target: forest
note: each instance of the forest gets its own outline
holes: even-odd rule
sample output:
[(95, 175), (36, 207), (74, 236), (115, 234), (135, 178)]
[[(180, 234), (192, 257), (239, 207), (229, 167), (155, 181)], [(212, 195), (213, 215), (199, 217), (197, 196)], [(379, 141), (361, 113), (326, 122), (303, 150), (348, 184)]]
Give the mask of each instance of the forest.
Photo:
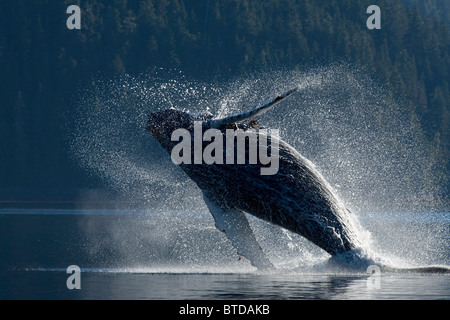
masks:
[[(330, 0), (279, 0), (263, 1), (241, 0), (115, 0), (111, 1), (91, 0), (80, 1), (72, 0), (57, 1), (41, 0), (4, 0), (0, 4), (0, 200), (20, 200), (24, 197), (50, 200), (75, 197), (77, 189), (97, 187), (99, 182), (73, 166), (63, 150), (64, 143), (61, 131), (61, 116), (72, 107), (70, 99), (72, 92), (80, 85), (87, 84), (98, 75), (113, 76), (128, 73), (152, 72), (156, 66), (182, 70), (186, 74), (211, 79), (238, 76), (244, 73), (278, 67), (294, 68), (307, 64), (324, 64), (345, 61), (369, 70), (395, 96), (405, 100), (404, 111), (418, 117), (425, 138), (438, 152), (429, 157), (437, 157), (445, 164), (441, 174), (446, 178), (447, 190), (441, 195), (444, 199), (450, 192), (450, 77), (450, 1), (428, 0), (378, 1)], [(74, 4), (81, 7), (81, 30), (70, 30), (66, 27), (67, 7)], [(381, 9), (381, 30), (367, 30), (367, 6), (377, 4)]]

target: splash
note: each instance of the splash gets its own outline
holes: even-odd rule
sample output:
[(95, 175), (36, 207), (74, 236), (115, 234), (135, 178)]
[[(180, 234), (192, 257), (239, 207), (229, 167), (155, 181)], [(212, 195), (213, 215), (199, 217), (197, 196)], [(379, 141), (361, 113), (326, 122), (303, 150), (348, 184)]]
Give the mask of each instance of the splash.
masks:
[[(164, 247), (172, 243), (174, 237), (191, 239), (189, 224), (193, 221), (191, 216), (185, 216), (182, 236), (165, 213), (182, 210), (193, 212), (206, 224), (205, 229), (224, 241), (214, 226), (198, 188), (171, 162), (170, 157), (145, 130), (146, 113), (173, 107), (194, 113), (210, 112), (219, 117), (250, 109), (293, 87), (299, 87), (299, 95), (261, 116), (260, 121), (264, 126), (279, 129), (281, 137), (314, 163), (342, 200), (355, 214), (352, 219), (365, 246), (364, 250), (380, 252), (393, 263), (399, 265), (399, 261), (389, 257), (389, 253), (395, 253), (396, 239), (388, 243), (381, 241), (387, 229), (365, 218), (369, 212), (378, 216), (386, 216), (385, 212), (417, 212), (434, 210), (435, 200), (441, 191), (440, 163), (437, 151), (423, 136), (418, 120), (406, 110), (399, 99), (394, 98), (364, 72), (347, 65), (335, 65), (301, 71), (279, 70), (227, 81), (209, 83), (191, 79), (176, 71), (160, 69), (149, 75), (126, 75), (112, 80), (96, 79), (88, 89), (80, 93), (75, 113), (75, 121), (69, 135), (71, 153), (76, 161), (91, 174), (101, 177), (106, 186), (117, 191), (123, 206), (152, 211), (151, 219), (160, 224), (158, 231), (130, 226), (127, 232), (146, 238), (155, 231), (161, 244), (148, 242), (148, 246)], [(252, 226), (260, 243), (275, 265), (282, 268), (307, 268), (327, 260), (329, 256), (299, 236), (249, 217)], [(232, 257), (232, 248), (223, 243), (222, 249), (205, 248), (194, 240), (187, 247), (179, 247), (165, 254), (185, 258), (172, 260), (156, 256), (154, 261), (198, 266), (202, 271), (221, 256)], [(417, 260), (422, 262), (437, 255), (436, 261), (448, 264), (448, 244), (431, 235), (421, 239), (421, 248), (410, 248), (415, 252), (423, 250), (423, 243), (437, 251)], [(104, 246), (119, 245), (125, 241), (117, 229), (111, 229), (112, 241)], [(440, 235), (448, 233), (448, 222), (434, 229)], [(192, 251), (195, 246), (204, 248), (202, 253)], [(91, 252), (102, 251), (97, 245)], [(378, 262), (370, 257), (364, 261)], [(403, 236), (408, 237), (408, 230), (404, 230)], [(405, 260), (414, 261), (409, 255)]]

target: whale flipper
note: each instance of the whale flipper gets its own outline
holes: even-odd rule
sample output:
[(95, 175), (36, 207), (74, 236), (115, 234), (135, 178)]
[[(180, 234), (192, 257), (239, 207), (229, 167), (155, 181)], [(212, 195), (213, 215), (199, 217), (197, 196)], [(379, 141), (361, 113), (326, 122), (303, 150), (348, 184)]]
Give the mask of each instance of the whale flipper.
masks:
[(253, 266), (259, 269), (269, 269), (274, 268), (272, 264), (265, 254), (257, 241), (255, 236), (243, 211), (229, 205), (219, 196), (207, 192), (203, 192), (204, 201), (214, 218), (216, 227), (221, 231), (225, 233), (227, 237), (231, 242), (234, 248), (236, 248), (239, 254), (249, 259)]
[(274, 99), (258, 107), (257, 107), (252, 110), (227, 117), (220, 119), (214, 119), (216, 120), (210, 119), (208, 120), (210, 128), (218, 128), (224, 125), (241, 121), (260, 115), (267, 111), (274, 106), (298, 90), (298, 88), (294, 88), (278, 96)]

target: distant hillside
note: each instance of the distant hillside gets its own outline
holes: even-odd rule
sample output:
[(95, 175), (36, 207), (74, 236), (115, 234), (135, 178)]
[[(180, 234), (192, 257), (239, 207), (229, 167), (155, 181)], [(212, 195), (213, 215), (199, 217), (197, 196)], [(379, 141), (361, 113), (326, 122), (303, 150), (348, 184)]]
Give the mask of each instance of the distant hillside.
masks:
[(407, 6), (412, 7), (417, 6), (420, 12), (425, 16), (438, 17), (445, 21), (450, 25), (450, 1), (444, 0), (402, 0)]
[[(449, 27), (439, 19), (420, 14), (411, 4), (417, 4), (420, 11), (449, 21), (450, 1), (416, 0), (393, 1), (379, 0), (376, 4), (382, 8), (382, 30), (368, 30), (366, 26), (366, 9), (373, 1), (336, 0), (302, 1), (279, 0), (265, 1), (231, 0), (210, 0), (200, 1), (172, 0), (110, 1), (92, 0), (80, 1), (8, 0), (0, 2), (0, 164), (0, 189), (23, 188), (58, 188), (62, 186), (82, 187), (92, 182), (91, 178), (70, 169), (70, 162), (62, 152), (61, 115), (71, 109), (71, 102), (66, 99), (80, 83), (87, 83), (99, 74), (112, 76), (124, 73), (145, 72), (157, 66), (177, 68), (197, 77), (222, 78), (269, 67), (285, 66), (294, 68), (307, 63), (324, 63), (348, 61), (366, 68), (396, 96), (406, 98), (406, 111), (420, 118), (423, 130), (429, 141), (439, 152), (429, 156), (442, 157), (447, 163), (446, 177), (450, 169), (450, 36)], [(73, 31), (66, 29), (66, 6), (79, 2), (82, 10), (82, 30)]]

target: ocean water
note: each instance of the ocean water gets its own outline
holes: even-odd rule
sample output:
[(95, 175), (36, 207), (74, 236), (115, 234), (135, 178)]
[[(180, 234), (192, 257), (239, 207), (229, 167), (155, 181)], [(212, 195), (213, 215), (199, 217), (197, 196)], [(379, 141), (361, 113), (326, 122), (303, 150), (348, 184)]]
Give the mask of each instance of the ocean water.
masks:
[[(229, 300), (239, 299), (276, 300), (306, 299), (310, 300), (335, 299), (382, 300), (405, 299), (435, 300), (450, 299), (450, 273), (422, 271), (408, 271), (410, 267), (442, 266), (448, 269), (450, 265), (449, 236), (449, 214), (436, 213), (416, 214), (365, 214), (360, 221), (371, 237), (371, 247), (385, 260), (398, 267), (400, 271), (389, 271), (370, 274), (366, 269), (357, 270), (350, 264), (336, 268), (330, 264), (329, 256), (302, 238), (250, 217), (251, 224), (263, 248), (277, 269), (265, 272), (257, 271), (245, 258), (240, 259), (224, 235), (215, 228), (212, 218), (208, 212), (162, 212), (118, 210), (2, 209), (0, 213), (0, 299), (90, 299)], [(79, 280), (80, 288), (68, 289), (67, 280), (73, 273), (67, 273), (67, 268), (73, 265), (80, 267)]]

